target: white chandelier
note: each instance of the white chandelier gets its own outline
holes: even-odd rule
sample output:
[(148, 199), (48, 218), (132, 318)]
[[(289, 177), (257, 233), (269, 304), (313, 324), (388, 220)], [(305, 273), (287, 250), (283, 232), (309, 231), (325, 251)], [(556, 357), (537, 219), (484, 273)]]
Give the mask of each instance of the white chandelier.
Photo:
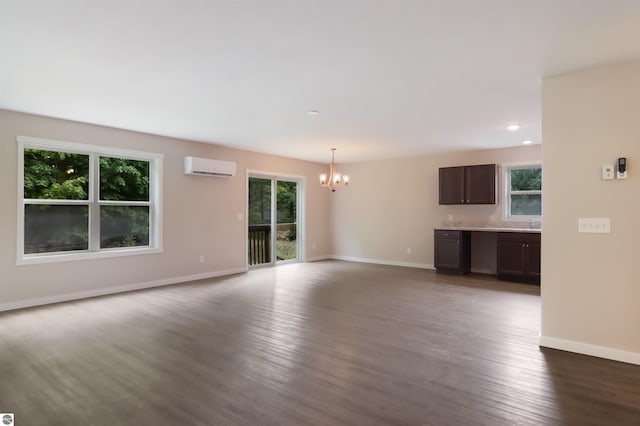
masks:
[(329, 188), (333, 193), (342, 184), (348, 187), (349, 181), (349, 176), (341, 173), (337, 171), (337, 165), (334, 158), (336, 148), (331, 148), (332, 154), (332, 158), (331, 162), (329, 166), (329, 174), (323, 173), (319, 174), (320, 183), (321, 185)]

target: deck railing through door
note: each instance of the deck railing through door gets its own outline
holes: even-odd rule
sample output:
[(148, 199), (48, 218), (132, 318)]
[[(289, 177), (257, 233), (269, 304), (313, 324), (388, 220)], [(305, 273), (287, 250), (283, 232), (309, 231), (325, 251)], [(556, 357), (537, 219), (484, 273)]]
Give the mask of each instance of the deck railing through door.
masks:
[(249, 265), (253, 265), (267, 263), (271, 262), (270, 245), (271, 247), (271, 226), (267, 224), (268, 225), (249, 225), (249, 235), (248, 240), (249, 246), (248, 251)]

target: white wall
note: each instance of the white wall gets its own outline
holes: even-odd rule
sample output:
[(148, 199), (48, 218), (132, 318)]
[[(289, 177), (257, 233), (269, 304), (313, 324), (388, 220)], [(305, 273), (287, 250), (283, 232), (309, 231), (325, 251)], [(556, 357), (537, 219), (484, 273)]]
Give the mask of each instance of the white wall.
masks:
[[(502, 195), (498, 205), (476, 205), (442, 206), (438, 204), (438, 168), (448, 166), (495, 163), (541, 162), (541, 145), (533, 145), (514, 148), (457, 152), (392, 160), (341, 165), (340, 170), (351, 175), (351, 185), (332, 194), (333, 230), (333, 253), (340, 258), (376, 261), (387, 263), (421, 267), (433, 267), (433, 230), (448, 221), (448, 215), (452, 213), (455, 222), (462, 222), (466, 224), (483, 224), (502, 221)], [(495, 253), (488, 255), (482, 249), (483, 245), (478, 239), (492, 245), (492, 236), (474, 235), (472, 270), (495, 273)], [(407, 248), (411, 248), (411, 254), (407, 254)]]
[[(544, 232), (542, 242), (542, 345), (549, 346), (640, 364), (640, 280), (636, 263), (640, 258), (640, 60), (548, 78), (543, 81), (542, 121), (543, 125)], [(607, 217), (611, 219), (611, 234), (585, 234), (576, 232), (578, 217)], [(629, 162), (629, 179), (621, 181), (604, 181), (600, 178), (602, 164), (612, 164), (619, 157), (627, 157)]]
[[(96, 294), (133, 286), (176, 281), (183, 279), (244, 270), (246, 265), (245, 238), (246, 169), (253, 169), (284, 174), (307, 176), (306, 218), (307, 230), (305, 245), (307, 257), (326, 257), (331, 251), (329, 224), (329, 193), (317, 184), (317, 176), (327, 165), (266, 155), (216, 146), (103, 127), (0, 110), (0, 218), (0, 310), (73, 296)], [(17, 178), (17, 135), (164, 153), (164, 170), (163, 193), (164, 253), (157, 254), (46, 264), (16, 266)], [(183, 175), (183, 157), (187, 155), (237, 161), (238, 173), (233, 179), (222, 179)], [(198, 259), (202, 253), (207, 261), (202, 264)]]

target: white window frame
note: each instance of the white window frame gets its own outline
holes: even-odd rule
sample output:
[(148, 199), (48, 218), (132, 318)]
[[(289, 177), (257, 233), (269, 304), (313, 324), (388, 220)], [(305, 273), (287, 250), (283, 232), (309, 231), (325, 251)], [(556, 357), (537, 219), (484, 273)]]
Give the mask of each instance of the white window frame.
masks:
[(525, 194), (538, 195), (542, 195), (543, 190), (515, 191), (511, 191), (511, 171), (513, 170), (533, 168), (542, 168), (542, 163), (537, 161), (532, 162), (502, 164), (503, 178), (504, 197), (503, 220), (516, 222), (539, 221), (542, 219), (542, 215), (511, 215), (511, 195)]
[[(163, 154), (53, 140), (22, 136), (17, 136), (18, 150), (18, 188), (17, 217), (17, 246), (16, 265), (23, 265), (70, 261), (158, 253), (163, 252), (162, 239), (162, 194)], [(89, 156), (89, 191), (88, 200), (24, 200), (24, 149), (34, 149), (75, 153)], [(61, 252), (24, 254), (24, 216), (26, 204), (68, 205), (72, 204), (87, 205), (89, 209), (89, 250)], [(100, 156), (145, 161), (149, 161), (149, 202), (99, 200), (99, 160)], [(124, 205), (131, 206), (140, 205), (149, 206), (149, 246), (144, 246), (100, 249), (99, 210), (102, 205)]]

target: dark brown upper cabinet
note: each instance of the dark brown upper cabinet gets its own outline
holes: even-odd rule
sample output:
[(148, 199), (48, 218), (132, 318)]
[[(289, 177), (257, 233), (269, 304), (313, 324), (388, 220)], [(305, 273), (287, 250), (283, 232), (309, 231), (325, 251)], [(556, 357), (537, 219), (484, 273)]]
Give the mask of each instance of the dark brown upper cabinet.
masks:
[(443, 205), (458, 204), (496, 204), (497, 184), (498, 180), (496, 164), (487, 164), (483, 165), (462, 166), (454, 167), (439, 168), (439, 204)]

